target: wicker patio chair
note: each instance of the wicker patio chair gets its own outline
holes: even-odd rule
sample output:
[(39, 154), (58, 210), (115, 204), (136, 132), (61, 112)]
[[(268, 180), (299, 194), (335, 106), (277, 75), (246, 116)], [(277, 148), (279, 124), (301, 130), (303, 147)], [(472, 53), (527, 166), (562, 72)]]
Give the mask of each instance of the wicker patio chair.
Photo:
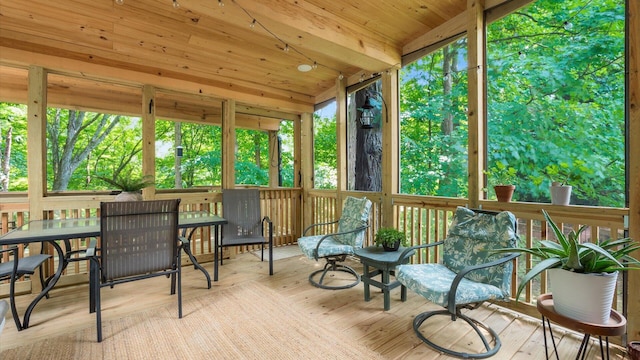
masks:
[[(298, 239), (298, 244), (301, 250), (308, 258), (317, 260), (323, 257), (326, 261), (324, 268), (310, 273), (309, 280), (311, 284), (320, 288), (334, 290), (350, 288), (357, 285), (360, 281), (360, 275), (352, 268), (342, 263), (350, 255), (354, 255), (355, 248), (361, 248), (363, 244), (366, 230), (369, 226), (369, 215), (372, 203), (366, 198), (357, 198), (349, 196), (345, 199), (340, 219), (330, 222), (312, 224), (304, 230), (303, 237)], [(352, 282), (344, 285), (329, 285), (324, 281), (328, 274), (331, 278), (330, 271), (338, 271), (350, 274), (356, 279)], [(309, 230), (322, 226), (337, 224), (337, 232), (305, 236)], [(319, 273), (319, 279), (315, 279)]]
[[(33, 275), (36, 269), (40, 267), (52, 255), (44, 254), (37, 254), (28, 256), (18, 259), (18, 251), (16, 246), (4, 249), (0, 249), (0, 261), (2, 260), (2, 253), (12, 252), (12, 260), (3, 262), (0, 263), (0, 281), (6, 280), (10, 280), (9, 296), (11, 312), (18, 331), (23, 330), (23, 325), (18, 314), (15, 302), (15, 284), (18, 279), (26, 275)], [(44, 281), (42, 276), (40, 276), (41, 285), (44, 289)]]
[[(508, 301), (510, 297), (513, 266), (512, 262), (520, 254), (495, 254), (492, 250), (502, 248), (514, 248), (517, 244), (516, 217), (510, 212), (492, 212), (458, 207), (455, 213), (446, 238), (442, 241), (411, 247), (405, 251), (415, 250), (442, 245), (443, 257), (442, 263), (399, 265), (396, 270), (396, 277), (399, 282), (428, 300), (445, 308), (444, 310), (427, 311), (416, 316), (413, 322), (413, 327), (417, 336), (428, 345), (446, 354), (464, 358), (485, 358), (495, 355), (501, 347), (501, 342), (496, 332), (488, 326), (462, 313), (461, 309), (477, 309), (483, 302), (497, 300)], [(480, 338), (486, 351), (475, 353), (464, 353), (434, 343), (421, 333), (420, 327), (426, 320), (435, 315), (447, 315), (453, 322), (459, 318), (468, 323)], [(488, 341), (480, 328), (486, 330), (493, 339)]]
[[(273, 275), (273, 225), (271, 219), (267, 216), (261, 216), (260, 197), (259, 189), (223, 189), (222, 193), (223, 199), (223, 216), (227, 222), (222, 228), (222, 236), (220, 248), (231, 246), (256, 245), (261, 245), (261, 260), (264, 261), (264, 253), (265, 245), (268, 245), (269, 257), (269, 275)], [(265, 237), (265, 229), (267, 233)]]
[(112, 287), (117, 284), (159, 276), (171, 276), (171, 294), (175, 294), (175, 277), (177, 277), (178, 316), (182, 319), (181, 271), (180, 251), (183, 243), (178, 234), (178, 210), (180, 199), (167, 200), (138, 201), (124, 202), (101, 202), (101, 240), (100, 251), (96, 254), (95, 241), (92, 241), (87, 252), (91, 259), (90, 282), (91, 312), (96, 311), (97, 335), (98, 342), (102, 341), (100, 288), (108, 286)]

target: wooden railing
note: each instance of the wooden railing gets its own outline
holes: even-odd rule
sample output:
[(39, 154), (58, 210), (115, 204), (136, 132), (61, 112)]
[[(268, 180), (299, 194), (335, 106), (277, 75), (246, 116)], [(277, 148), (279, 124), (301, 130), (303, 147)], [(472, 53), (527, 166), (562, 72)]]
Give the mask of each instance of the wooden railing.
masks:
[[(518, 232), (522, 246), (531, 246), (537, 239), (553, 239), (541, 212), (542, 208), (547, 210), (554, 220), (566, 229), (572, 227), (576, 229), (581, 225), (590, 226), (582, 241), (591, 241), (598, 238), (620, 237), (624, 235), (624, 217), (628, 215), (628, 209), (621, 209), (527, 203), (498, 203), (494, 201), (480, 201), (480, 207), (490, 210), (507, 210), (513, 212), (518, 219)], [(445, 238), (452, 215), (457, 206), (466, 206), (468, 201), (464, 199), (401, 195), (394, 195), (393, 200), (393, 217), (395, 227), (405, 232), (412, 245), (436, 242)], [(263, 214), (270, 217), (274, 225), (274, 246), (294, 245), (303, 230), (302, 217), (301, 189), (261, 189), (261, 209)], [(342, 206), (336, 192), (327, 190), (312, 190), (304, 201), (310, 202), (312, 224), (336, 220)], [(219, 192), (199, 192), (180, 193), (160, 193), (155, 198), (170, 198), (180, 197), (183, 210), (199, 210), (222, 215), (221, 196)], [(0, 204), (0, 233), (5, 233), (14, 226), (20, 226), (29, 221), (28, 200), (25, 196), (13, 196)], [(67, 209), (59, 207), (45, 212), (45, 218), (77, 218), (98, 216), (99, 201), (78, 201), (70, 197), (61, 197)], [(546, 275), (542, 275), (539, 281), (530, 283), (519, 302), (511, 302), (507, 306), (519, 311), (538, 316), (534, 309), (530, 306), (538, 295), (549, 291)], [(210, 229), (197, 229), (192, 240), (192, 251), (201, 262), (211, 261), (213, 257), (212, 238)], [(373, 235), (380, 225), (381, 196), (377, 193), (349, 192), (341, 195), (367, 196), (373, 203), (370, 219), (370, 226), (364, 245), (373, 245)], [(532, 259), (524, 255), (517, 260), (512, 289), (514, 296), (518, 280), (533, 264)], [(440, 261), (442, 254), (436, 249), (418, 254), (413, 261), (423, 263)], [(84, 275), (81, 279), (86, 282), (86, 264), (76, 262), (66, 271), (65, 276)], [(620, 311), (623, 300), (622, 288), (626, 277), (621, 275), (614, 307)], [(73, 249), (85, 248), (88, 239), (74, 239)], [(240, 252), (254, 250), (246, 247), (234, 250)], [(52, 272), (55, 265), (50, 263), (48, 271)], [(0, 288), (0, 297), (4, 291)]]
[[(274, 247), (294, 244), (301, 233), (300, 214), (300, 193), (299, 189), (284, 188), (282, 189), (261, 189), (261, 210), (263, 216), (269, 216), (273, 223), (274, 237)], [(156, 194), (157, 199), (181, 197), (181, 211), (206, 211), (212, 214), (222, 215), (222, 201), (220, 192), (193, 192), (181, 193), (173, 191)], [(71, 196), (61, 196), (55, 209), (46, 210), (43, 215), (43, 219), (86, 218), (99, 216), (100, 200), (78, 200)], [(10, 201), (3, 201), (0, 207), (0, 234), (4, 234), (12, 229), (23, 225), (30, 220), (27, 195), (17, 196), (12, 194)], [(213, 261), (213, 236), (210, 228), (199, 228), (194, 230), (191, 245), (192, 252), (200, 262)], [(87, 281), (87, 262), (71, 262), (65, 271), (59, 283), (61, 285), (74, 284)], [(71, 239), (71, 250), (85, 249), (90, 239)], [(251, 247), (238, 247), (233, 250), (227, 249), (227, 256), (233, 256), (238, 253), (255, 250)], [(57, 266), (57, 257), (52, 261), (48, 262), (44, 270), (45, 274), (52, 274)], [(8, 293), (8, 286), (0, 284), (0, 298)], [(29, 249), (20, 245), (20, 257), (28, 255)], [(182, 260), (185, 265), (190, 264), (186, 255)], [(49, 245), (44, 251), (53, 252), (53, 248)]]

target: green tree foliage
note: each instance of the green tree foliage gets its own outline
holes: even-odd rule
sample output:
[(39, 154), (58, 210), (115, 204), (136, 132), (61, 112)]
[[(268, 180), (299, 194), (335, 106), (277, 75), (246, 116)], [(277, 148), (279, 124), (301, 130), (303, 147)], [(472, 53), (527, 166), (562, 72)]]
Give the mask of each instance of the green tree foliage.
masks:
[(268, 134), (262, 131), (238, 129), (236, 132), (236, 162), (235, 166), (236, 176), (236, 184), (253, 185), (261, 185), (265, 186), (269, 185), (269, 143)]
[(293, 121), (285, 121), (281, 121), (281, 126), (278, 135), (280, 147), (280, 162), (279, 166), (280, 172), (280, 178), (279, 185), (285, 187), (293, 187), (294, 185), (294, 130), (294, 125)]
[[(48, 108), (47, 113), (47, 180), (49, 189), (56, 191), (71, 189), (82, 189), (91, 188), (89, 184), (94, 174), (116, 178), (130, 164), (136, 160), (136, 156), (141, 150), (141, 136), (136, 136), (136, 132), (126, 128), (132, 124), (124, 118), (121, 123), (121, 116), (108, 114), (55, 108)], [(118, 150), (122, 156), (115, 158), (111, 155)], [(119, 125), (118, 132), (111, 133)]]
[(333, 189), (337, 188), (337, 149), (336, 114), (335, 101), (333, 101), (328, 106), (314, 113), (314, 175), (314, 187), (320, 189)]
[[(189, 123), (184, 122), (180, 124), (183, 153), (180, 166), (182, 188), (191, 188), (201, 186), (221, 186), (221, 130), (219, 126)], [(176, 159), (175, 150), (175, 123), (171, 121), (156, 121), (156, 187), (167, 189), (175, 188), (175, 163)]]
[(466, 39), (461, 39), (401, 69), (400, 102), (401, 131), (400, 164), (401, 192), (405, 193), (438, 196), (465, 197), (468, 191), (467, 180), (467, 148), (468, 128), (466, 111), (467, 97)]
[(574, 204), (624, 207), (624, 0), (577, 0), (567, 1), (541, 0), (488, 26), (488, 50), (487, 71), (488, 101), (488, 166), (500, 161), (516, 168), (518, 172), (517, 190), (518, 200), (548, 202), (550, 198), (548, 188), (553, 176), (553, 169), (560, 167), (571, 174), (570, 184), (574, 187)]
[(7, 191), (10, 189), (14, 191), (27, 191), (27, 125), (27, 110), (25, 105), (10, 103), (0, 103), (0, 191)]

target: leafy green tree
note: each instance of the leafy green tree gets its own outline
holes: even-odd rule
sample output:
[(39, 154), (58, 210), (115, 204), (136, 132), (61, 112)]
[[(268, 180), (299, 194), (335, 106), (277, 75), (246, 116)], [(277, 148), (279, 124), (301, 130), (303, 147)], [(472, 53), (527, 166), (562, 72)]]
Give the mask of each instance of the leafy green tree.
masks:
[(335, 101), (334, 101), (324, 109), (315, 112), (313, 125), (314, 127), (314, 187), (320, 189), (335, 189), (337, 186), (337, 140)]
[[(47, 162), (52, 171), (47, 175), (52, 181), (51, 189), (56, 191), (66, 190), (76, 170), (82, 163), (88, 159), (92, 151), (101, 144), (122, 118), (118, 115), (113, 115), (55, 108), (48, 108), (47, 113), (47, 144), (49, 161)], [(125, 159), (116, 166), (116, 171), (122, 171), (123, 162), (128, 162), (131, 158)], [(107, 157), (103, 151), (101, 157)], [(126, 135), (121, 138), (126, 139)]]
[(562, 166), (572, 173), (570, 185), (574, 187), (574, 204), (624, 207), (624, 0), (569, 1), (540, 0), (488, 26), (487, 95), (488, 115), (488, 166), (500, 161), (518, 169), (517, 196), (520, 201), (548, 202), (550, 197), (548, 187), (553, 179), (548, 170)]
[(468, 127), (466, 114), (467, 98), (466, 39), (463, 38), (401, 69), (400, 100), (401, 141), (400, 152), (400, 187), (402, 193), (438, 196), (463, 197), (467, 196), (467, 147)]
[(26, 105), (10, 103), (0, 103), (0, 192), (13, 191), (27, 191), (27, 161), (26, 157), (27, 153), (27, 112)]

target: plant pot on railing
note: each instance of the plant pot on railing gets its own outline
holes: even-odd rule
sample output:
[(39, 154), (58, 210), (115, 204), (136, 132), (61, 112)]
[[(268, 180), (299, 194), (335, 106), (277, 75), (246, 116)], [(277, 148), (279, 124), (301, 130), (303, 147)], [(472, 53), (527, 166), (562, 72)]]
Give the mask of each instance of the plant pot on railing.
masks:
[(496, 194), (497, 201), (500, 202), (510, 202), (512, 198), (513, 194), (515, 190), (515, 185), (497, 185), (493, 187)]
[(550, 186), (551, 200), (552, 204), (557, 205), (569, 205), (572, 191), (572, 186), (562, 184), (558, 182), (553, 182), (551, 188)]

